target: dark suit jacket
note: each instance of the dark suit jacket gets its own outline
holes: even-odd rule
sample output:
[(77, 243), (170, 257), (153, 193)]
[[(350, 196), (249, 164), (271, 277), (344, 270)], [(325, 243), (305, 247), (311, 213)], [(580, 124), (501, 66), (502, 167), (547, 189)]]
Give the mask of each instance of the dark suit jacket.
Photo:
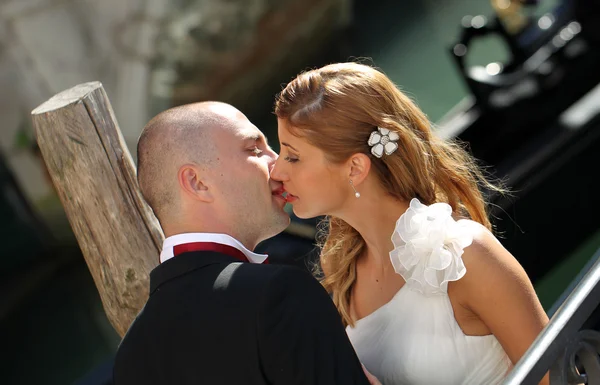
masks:
[(119, 346), (115, 361), (114, 374), (114, 385), (180, 385), (195, 384), (251, 385), (274, 384), (279, 385), (368, 384), (358, 359), (346, 335), (340, 318), (330, 298), (318, 282), (306, 272), (294, 267), (241, 263), (228, 255), (212, 252), (188, 252), (172, 258), (154, 269), (150, 277), (150, 297)]

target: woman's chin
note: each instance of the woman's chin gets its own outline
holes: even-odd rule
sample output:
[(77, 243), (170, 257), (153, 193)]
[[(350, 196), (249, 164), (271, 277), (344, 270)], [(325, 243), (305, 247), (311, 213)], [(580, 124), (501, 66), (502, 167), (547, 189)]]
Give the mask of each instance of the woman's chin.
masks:
[(319, 214), (305, 210), (304, 210), (296, 205), (292, 205), (292, 209), (295, 216), (301, 219), (310, 219), (319, 216)]
[(310, 217), (305, 216), (304, 213), (299, 210), (297, 210), (294, 206), (293, 208), (293, 212), (295, 216), (301, 219), (307, 219)]

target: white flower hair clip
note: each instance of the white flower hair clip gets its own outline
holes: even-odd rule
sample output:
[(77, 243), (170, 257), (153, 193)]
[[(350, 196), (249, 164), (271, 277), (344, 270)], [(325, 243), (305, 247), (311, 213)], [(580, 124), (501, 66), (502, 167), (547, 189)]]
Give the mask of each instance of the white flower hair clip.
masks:
[(368, 140), (368, 145), (371, 146), (371, 152), (375, 157), (380, 158), (382, 157), (384, 152), (389, 156), (398, 149), (398, 144), (396, 143), (400, 138), (398, 133), (382, 127), (377, 127), (377, 130), (372, 132)]

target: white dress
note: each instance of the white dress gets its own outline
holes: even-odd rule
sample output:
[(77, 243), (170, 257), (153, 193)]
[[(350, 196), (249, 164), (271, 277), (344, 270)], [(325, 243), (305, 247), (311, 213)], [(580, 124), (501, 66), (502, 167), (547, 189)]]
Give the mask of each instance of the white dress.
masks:
[(374, 312), (356, 322), (354, 328), (348, 327), (347, 333), (361, 361), (369, 371), (385, 385), (491, 385), (500, 383), (511, 367), (511, 362), (494, 335), (483, 336), (468, 336), (464, 334), (456, 321), (447, 292), (448, 282), (462, 278), (466, 272), (462, 259), (463, 249), (471, 244), (474, 234), (481, 226), (469, 220), (453, 220), (450, 206), (440, 202), (427, 207), (414, 198), (408, 210), (398, 219), (392, 239), (395, 249), (389, 254), (395, 269), (406, 282), (390, 301)]

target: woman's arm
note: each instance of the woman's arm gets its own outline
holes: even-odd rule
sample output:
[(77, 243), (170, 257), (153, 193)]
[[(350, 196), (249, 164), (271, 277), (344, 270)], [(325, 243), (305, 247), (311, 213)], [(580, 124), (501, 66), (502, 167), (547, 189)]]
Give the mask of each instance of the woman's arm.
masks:
[[(453, 283), (453, 291), (457, 296), (459, 303), (475, 314), (490, 330), (496, 337), (514, 365), (523, 355), (548, 322), (548, 318), (538, 299), (532, 284), (524, 270), (518, 262), (489, 231), (482, 226), (480, 231), (475, 237), (472, 245), (465, 249), (463, 259), (468, 273), (460, 280)], [(539, 384), (549, 384), (548, 374)]]

